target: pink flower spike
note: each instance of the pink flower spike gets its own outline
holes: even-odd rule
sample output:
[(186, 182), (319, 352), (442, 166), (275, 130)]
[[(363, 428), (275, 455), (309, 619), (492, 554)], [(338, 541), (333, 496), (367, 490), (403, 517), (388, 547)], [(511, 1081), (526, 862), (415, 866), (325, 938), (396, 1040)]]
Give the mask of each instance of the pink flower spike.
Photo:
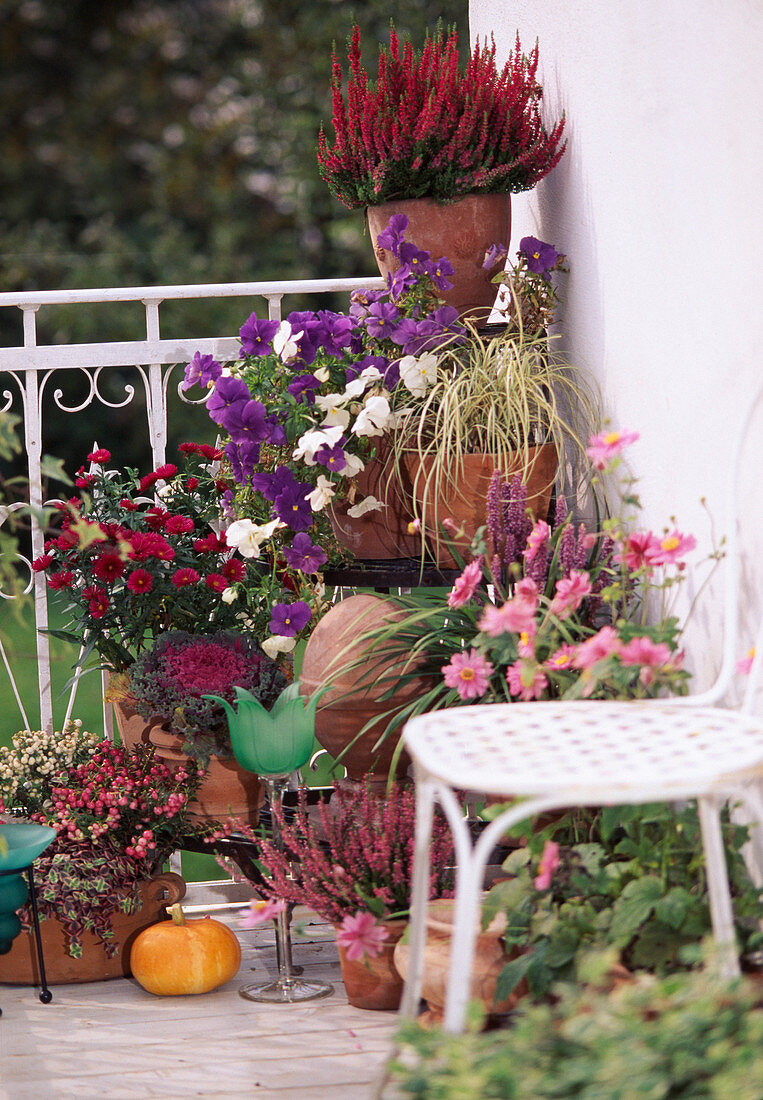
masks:
[(475, 649), (471, 649), (468, 653), (464, 652), (454, 654), (448, 663), (441, 668), (446, 686), (450, 688), (455, 688), (462, 699), (476, 699), (485, 694), (489, 685), (489, 680), (494, 670), (492, 664), (488, 661)]
[(736, 670), (738, 674), (746, 676), (750, 674), (755, 657), (756, 651), (755, 647), (751, 647), (745, 656), (739, 659), (736, 665)]
[(336, 940), (337, 945), (345, 949), (348, 961), (363, 959), (367, 956), (372, 958), (380, 954), (383, 948), (383, 943), (389, 936), (389, 931), (377, 922), (373, 915), (367, 912), (358, 911), (354, 916), (350, 915), (345, 916), (337, 933)]
[(469, 563), (454, 583), (453, 587), (447, 599), (448, 607), (461, 607), (471, 599), (482, 577), (482, 566), (481, 557)]
[(585, 597), (591, 594), (592, 588), (589, 573), (572, 569), (569, 576), (557, 581), (555, 595), (550, 604), (550, 612), (561, 619), (566, 618), (579, 607)]
[(249, 908), (238, 920), (239, 927), (243, 929), (251, 929), (274, 918), (287, 908), (284, 900), (263, 900), (254, 898), (250, 903)]
[(621, 453), (624, 448), (639, 439), (639, 432), (619, 431), (603, 432), (590, 437), (586, 453), (594, 467), (599, 470), (604, 470), (612, 459)]
[(559, 845), (554, 841), (546, 840), (539, 864), (538, 874), (534, 880), (534, 888), (539, 891), (546, 890), (550, 887), (553, 874), (559, 867), (561, 863), (559, 856)]

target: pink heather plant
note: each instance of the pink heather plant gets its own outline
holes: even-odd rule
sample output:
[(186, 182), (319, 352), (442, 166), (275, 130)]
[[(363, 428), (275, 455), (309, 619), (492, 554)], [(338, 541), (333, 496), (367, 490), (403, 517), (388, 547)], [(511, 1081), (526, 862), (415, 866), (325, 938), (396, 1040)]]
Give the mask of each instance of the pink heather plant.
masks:
[[(287, 822), (280, 807), (274, 808), (281, 827), (283, 851), (263, 837), (258, 858), (267, 879), (266, 890), (271, 897), (310, 907), (325, 919), (339, 925), (348, 915), (357, 920), (358, 912), (380, 920), (405, 915), (410, 907), (415, 819), (415, 794), (412, 787), (393, 787), (384, 799), (374, 795), (365, 785), (355, 791), (336, 786), (330, 804), (320, 803), (316, 811), (309, 811), (303, 792), (293, 818)], [(449, 897), (452, 885), (453, 845), (446, 822), (439, 814), (434, 821), (430, 852), (431, 856), (429, 898)]]
[(347, 915), (343, 919), (336, 936), (336, 943), (346, 951), (347, 959), (351, 961), (377, 956), (382, 952), (384, 943), (389, 937), (389, 931), (383, 926), (378, 924), (373, 915), (367, 912), (359, 911), (354, 915)]
[(464, 70), (460, 70), (457, 33), (436, 31), (419, 53), (408, 40), (402, 43), (392, 27), (389, 50), (380, 49), (376, 81), (362, 65), (360, 29), (355, 26), (348, 47), (349, 70), (345, 92), (342, 68), (336, 55), (332, 58), (333, 145), (321, 129), (318, 156), (321, 174), (332, 193), (349, 208), (427, 196), (443, 203), (471, 193), (516, 192), (530, 189), (554, 167), (563, 154), (563, 118), (547, 131), (540, 116), (542, 90), (537, 78), (538, 45), (526, 56), (517, 37), (514, 49), (501, 71), (495, 63), (496, 46), (476, 43)]

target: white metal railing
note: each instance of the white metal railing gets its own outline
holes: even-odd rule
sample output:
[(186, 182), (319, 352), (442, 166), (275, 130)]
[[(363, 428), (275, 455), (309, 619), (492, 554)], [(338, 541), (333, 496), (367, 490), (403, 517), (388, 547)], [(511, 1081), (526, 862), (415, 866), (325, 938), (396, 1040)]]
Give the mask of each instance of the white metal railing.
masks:
[[(349, 292), (366, 287), (382, 289), (385, 282), (377, 276), (361, 279), (305, 280), (0, 293), (0, 306), (20, 309), (23, 316), (23, 342), (20, 346), (0, 348), (0, 411), (21, 414), (28, 467), (30, 502), (37, 509), (50, 502), (44, 501), (41, 469), (43, 430), (43, 398), (57, 371), (75, 371), (86, 377), (89, 389), (84, 400), (67, 407), (61, 388), (54, 389), (53, 398), (57, 410), (76, 415), (95, 403), (107, 409), (127, 406), (135, 397), (135, 387), (126, 384), (124, 401), (109, 401), (99, 388), (102, 374), (112, 368), (134, 367), (145, 389), (147, 430), (155, 467), (164, 462), (167, 436), (167, 397), (172, 371), (188, 362), (197, 351), (224, 362), (238, 357), (240, 346), (237, 337), (161, 338), (160, 306), (171, 301), (229, 298), (265, 298), (269, 319), (281, 319), (284, 296)], [(37, 342), (37, 313), (47, 307), (64, 305), (81, 306), (121, 302), (142, 303), (145, 313), (145, 340), (41, 345)], [(42, 727), (52, 731), (53, 717), (51, 671), (48, 629), (47, 589), (44, 575), (32, 572), (31, 562), (43, 552), (44, 533), (32, 519), (31, 558), (21, 557), (19, 565), (30, 573), (25, 592), (34, 591), (34, 618), (36, 627), (38, 680)], [(28, 724), (16, 680), (0, 636), (0, 650), (24, 725)], [(93, 422), (93, 440), (107, 441), (108, 419)], [(104, 705), (104, 732), (111, 734), (111, 708)], [(67, 714), (71, 711), (77, 684), (72, 687)], [(181, 400), (194, 405), (178, 388)], [(12, 598), (9, 593), (0, 592), (2, 599)], [(8, 517), (0, 514), (0, 524)]]

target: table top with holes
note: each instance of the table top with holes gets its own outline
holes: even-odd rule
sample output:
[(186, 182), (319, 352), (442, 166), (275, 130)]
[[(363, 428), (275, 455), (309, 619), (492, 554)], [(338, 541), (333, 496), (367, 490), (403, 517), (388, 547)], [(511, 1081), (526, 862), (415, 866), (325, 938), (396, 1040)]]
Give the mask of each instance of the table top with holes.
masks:
[(410, 754), (431, 775), (461, 789), (504, 795), (545, 795), (563, 791), (583, 802), (589, 799), (608, 803), (642, 801), (663, 796), (671, 798), (691, 797), (751, 780), (763, 780), (763, 721), (731, 710), (670, 704), (657, 701), (604, 702), (579, 701), (571, 702), (535, 702), (455, 707), (418, 716), (408, 721), (403, 734)]

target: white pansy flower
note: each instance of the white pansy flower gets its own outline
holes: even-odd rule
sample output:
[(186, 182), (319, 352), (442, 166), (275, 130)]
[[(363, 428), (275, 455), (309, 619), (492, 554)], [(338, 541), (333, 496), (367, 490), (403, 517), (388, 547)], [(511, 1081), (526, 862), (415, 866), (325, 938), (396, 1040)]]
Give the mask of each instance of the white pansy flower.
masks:
[(261, 647), (268, 657), (274, 659), (278, 654), (291, 652), (295, 647), (297, 638), (279, 635), (273, 635), (261, 642)]
[(417, 358), (411, 355), (406, 356), (398, 362), (401, 380), (412, 395), (416, 397), (423, 397), (428, 387), (435, 383), (437, 376), (437, 357), (431, 353), (427, 353)]
[(343, 434), (343, 429), (339, 426), (334, 426), (322, 429), (314, 429), (303, 434), (297, 442), (297, 445), (292, 455), (295, 460), (303, 459), (307, 465), (315, 465), (315, 452), (325, 446), (332, 448), (338, 443)]
[(302, 337), (303, 331), (296, 333), (293, 332), (291, 324), (287, 321), (282, 321), (273, 339), (272, 345), (274, 351), (281, 359), (284, 363), (288, 363), (296, 357), (299, 350), (297, 341)]
[(276, 519), (264, 525), (258, 526), (248, 519), (235, 520), (226, 530), (226, 542), (229, 547), (237, 550), (245, 558), (259, 558), (261, 544), (271, 538), (274, 532), (279, 526), (283, 526), (282, 521)]
[(322, 474), (318, 478), (317, 487), (306, 497), (313, 511), (320, 511), (332, 500), (336, 490), (334, 485)]
[(345, 397), (349, 400), (359, 396), (365, 392), (367, 384), (362, 375), (347, 383), (345, 390)]
[(358, 435), (367, 436), (381, 435), (391, 422), (391, 412), (388, 400), (381, 396), (373, 396), (368, 399), (353, 425), (352, 432)]
[(345, 467), (341, 470), (341, 475), (348, 478), (352, 478), (356, 476), (365, 468), (365, 464), (359, 456), (353, 455), (345, 451), (345, 458), (346, 462)]
[(381, 510), (386, 506), (370, 494), (357, 504), (347, 510), (347, 515), (353, 518), (358, 518), (370, 511)]
[(226, 587), (221, 594), (221, 601), (227, 604), (231, 604), (238, 599), (238, 593), (236, 587)]
[(382, 380), (382, 374), (376, 366), (371, 365), (365, 368), (360, 374), (360, 378), (365, 380), (369, 384)]
[(323, 411), (325, 416), (321, 426), (326, 427), (339, 426), (343, 431), (349, 425), (350, 415), (348, 410), (343, 407), (349, 399), (344, 394), (333, 393), (325, 395), (317, 395), (315, 399), (315, 405)]
[(319, 382), (324, 383), (329, 380), (330, 373), (327, 367), (323, 366), (314, 371), (314, 376)]

